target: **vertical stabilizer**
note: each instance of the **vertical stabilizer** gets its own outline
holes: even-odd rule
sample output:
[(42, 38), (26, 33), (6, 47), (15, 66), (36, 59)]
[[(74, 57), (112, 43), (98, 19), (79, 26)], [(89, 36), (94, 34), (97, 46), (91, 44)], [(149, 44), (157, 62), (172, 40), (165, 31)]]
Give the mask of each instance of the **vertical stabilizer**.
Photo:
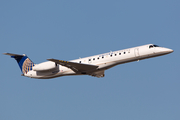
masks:
[(33, 69), (31, 68), (35, 65), (25, 54), (21, 55), (8, 53), (3, 53), (6, 55), (10, 55), (12, 59), (13, 57), (17, 62), (23, 74), (25, 74), (31, 70)]

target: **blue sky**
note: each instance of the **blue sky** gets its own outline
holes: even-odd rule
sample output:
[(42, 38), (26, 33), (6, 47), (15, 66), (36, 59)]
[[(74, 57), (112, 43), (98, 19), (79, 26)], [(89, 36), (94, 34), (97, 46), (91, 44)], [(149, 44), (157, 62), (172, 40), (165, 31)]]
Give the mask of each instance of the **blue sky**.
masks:
[(180, 58), (179, 53), (180, 49), (179, 44), (180, 34), (180, 6), (180, 1), (176, 0), (150, 0), (152, 1), (136, 0), (123, 1), (115, 0), (111, 1), (103, 0), (93, 0), (89, 1), (79, 0), (60, 0), (51, 0), (11, 1), (0, 0), (0, 49), (1, 53), (7, 52), (21, 54), (27, 54), (34, 63), (44, 62), (49, 58), (54, 58), (64, 60), (70, 60), (108, 52), (137, 46), (151, 43), (170, 48), (174, 50), (174, 53), (164, 56), (121, 65), (115, 67), (106, 71), (104, 78), (98, 78), (87, 76), (74, 76), (62, 77), (46, 80), (40, 80), (32, 79), (21, 76), (21, 72), (15, 60), (11, 59), (7, 56), (1, 54), (0, 70), (1, 74), (0, 87), (0, 119), (3, 120), (60, 120), (100, 120), (98, 119), (107, 120), (157, 120), (161, 119), (166, 120), (179, 120), (180, 116), (180, 100), (179, 93), (180, 89), (179, 64)]

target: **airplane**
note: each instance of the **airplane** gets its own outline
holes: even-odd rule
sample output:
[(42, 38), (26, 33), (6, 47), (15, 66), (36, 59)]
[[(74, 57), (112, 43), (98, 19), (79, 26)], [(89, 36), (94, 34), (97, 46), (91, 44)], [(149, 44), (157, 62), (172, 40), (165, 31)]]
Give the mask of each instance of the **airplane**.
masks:
[(173, 52), (173, 50), (168, 48), (160, 47), (157, 45), (152, 44), (148, 44), (146, 45), (141, 46), (120, 50), (106, 53), (88, 57), (82, 58), (81, 58), (74, 60), (67, 61), (55, 59), (47, 59), (48, 61), (40, 63), (41, 64), (34, 64), (25, 54), (21, 55), (9, 53), (5, 53), (3, 54), (8, 55), (15, 59), (19, 65), (20, 68), (23, 74), (22, 75), (30, 78), (43, 79), (47, 79), (64, 76), (77, 75), (88, 75), (100, 78), (105, 76), (104, 71), (105, 73), (105, 70), (109, 69), (117, 65), (130, 62), (137, 61), (154, 57), (165, 55)]

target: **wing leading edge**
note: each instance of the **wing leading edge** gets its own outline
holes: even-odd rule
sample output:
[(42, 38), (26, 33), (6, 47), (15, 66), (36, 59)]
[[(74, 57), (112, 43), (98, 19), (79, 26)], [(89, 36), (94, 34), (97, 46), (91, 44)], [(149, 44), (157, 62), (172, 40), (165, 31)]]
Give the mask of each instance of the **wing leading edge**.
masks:
[(54, 59), (46, 59), (48, 60), (56, 63), (57, 64), (67, 67), (71, 69), (75, 72), (77, 73), (88, 74), (88, 73), (93, 71), (97, 69), (99, 67), (95, 65), (93, 65), (85, 64), (73, 62), (66, 61)]

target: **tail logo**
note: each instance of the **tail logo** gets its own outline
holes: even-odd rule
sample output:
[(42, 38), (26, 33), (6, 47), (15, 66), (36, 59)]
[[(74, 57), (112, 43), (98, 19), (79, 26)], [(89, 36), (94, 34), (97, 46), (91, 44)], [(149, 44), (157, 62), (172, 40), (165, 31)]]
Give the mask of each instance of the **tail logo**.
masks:
[(32, 68), (34, 65), (34, 64), (28, 57), (24, 62), (22, 68), (22, 72), (25, 73), (26, 73), (32, 70)]
[(17, 62), (23, 74), (24, 74), (32, 70), (33, 66), (35, 66), (35, 64), (24, 54), (22, 55), (10, 53), (5, 53), (3, 54), (11, 56), (11, 58), (14, 58)]

